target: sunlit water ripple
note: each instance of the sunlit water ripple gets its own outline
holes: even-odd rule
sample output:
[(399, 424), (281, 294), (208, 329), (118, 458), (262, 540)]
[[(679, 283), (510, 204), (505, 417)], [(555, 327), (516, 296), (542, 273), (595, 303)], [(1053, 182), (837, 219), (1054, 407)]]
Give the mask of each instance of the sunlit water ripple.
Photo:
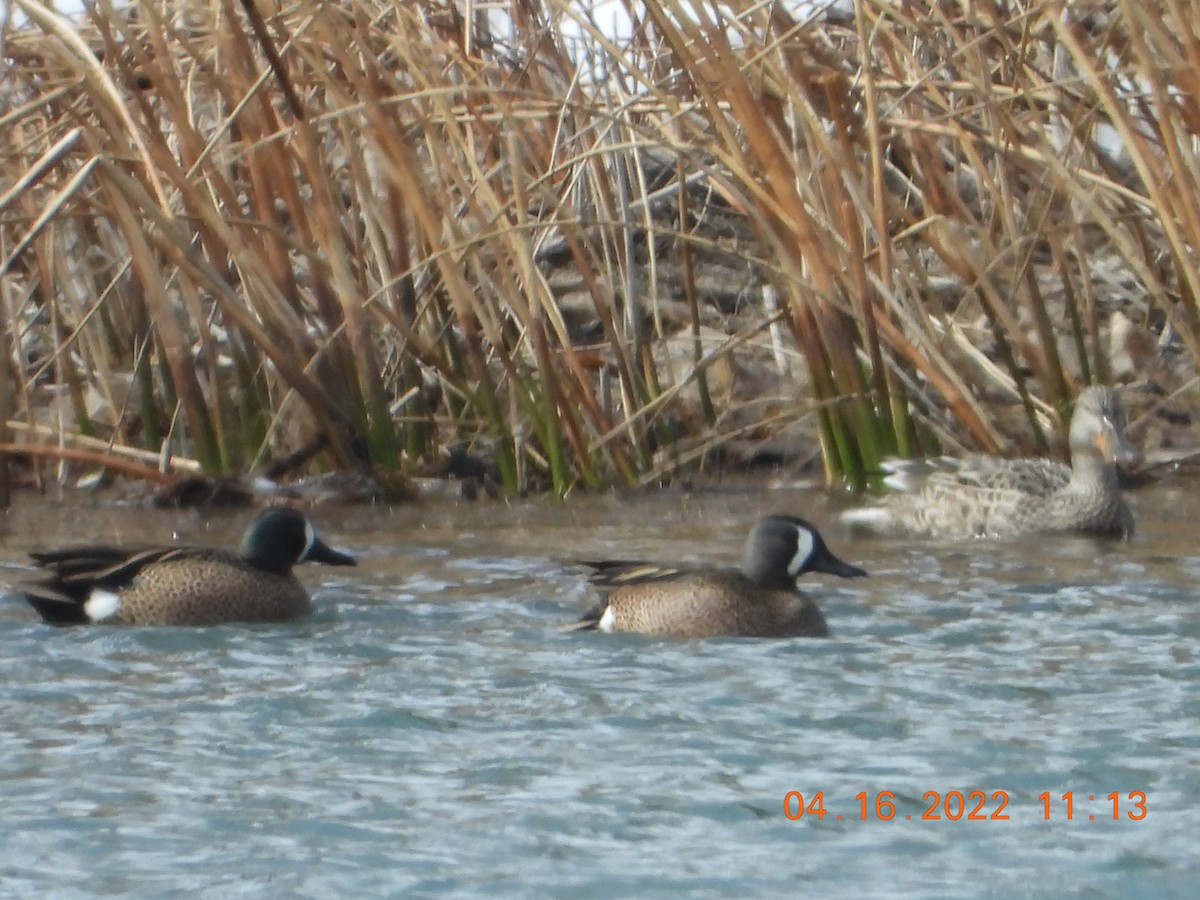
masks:
[[(1199, 555), (1180, 493), (1138, 496), (1142, 535), (1131, 545), (1072, 540), (956, 545), (859, 539), (833, 526), (824, 529), (836, 553), (871, 570), (871, 580), (812, 582), (835, 634), (831, 640), (681, 642), (555, 631), (592, 599), (569, 559), (610, 555), (725, 562), (737, 558), (746, 528), (760, 512), (792, 509), (832, 523), (827, 497), (785, 493), (706, 496), (403, 511), (357, 510), (314, 514), (326, 539), (360, 555), (358, 570), (306, 569), (320, 612), (289, 625), (203, 629), (49, 629), (14, 601), (0, 608), (0, 881), (4, 896), (155, 896), (192, 890), (225, 896), (641, 895), (1192, 896), (1199, 868), (1193, 846), (1200, 819), (1200, 621), (1195, 610)], [(1006, 819), (922, 821), (931, 793), (986, 791), (982, 816), (999, 812), (994, 792), (1007, 792)], [(119, 510), (125, 540), (139, 527), (204, 540), (200, 519)], [(12, 513), (5, 557), (15, 563), (28, 547), (84, 537), (50, 533)], [(787, 792), (822, 795), (826, 816), (784, 817)], [(874, 799), (894, 794), (894, 817), (878, 819)], [(1130, 820), (1135, 790), (1146, 796), (1146, 817)], [(237, 532), (245, 517), (223, 519), (218, 535)], [(1112, 822), (1112, 792), (1118, 792), (1121, 820)], [(1073, 793), (1073, 820), (1060, 797)]]

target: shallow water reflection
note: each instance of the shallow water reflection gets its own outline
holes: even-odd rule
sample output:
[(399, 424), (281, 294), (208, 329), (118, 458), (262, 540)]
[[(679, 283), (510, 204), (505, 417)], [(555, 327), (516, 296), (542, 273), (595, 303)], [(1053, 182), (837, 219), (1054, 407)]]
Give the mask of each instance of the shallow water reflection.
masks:
[[(1200, 620), (1193, 609), (1200, 566), (1187, 484), (1135, 494), (1141, 534), (1130, 545), (1068, 538), (957, 545), (861, 539), (832, 525), (838, 498), (782, 490), (400, 509), (318, 509), (312, 514), (325, 540), (359, 555), (359, 569), (304, 568), (319, 612), (290, 625), (199, 629), (49, 629), (17, 601), (0, 604), (0, 793), (4, 798), (0, 877), (8, 895), (155, 895), (190, 890), (229, 895), (630, 895), (746, 896), (805, 890), (821, 895), (1192, 895), (1200, 787)], [(557, 633), (593, 599), (569, 559), (611, 556), (733, 563), (750, 524), (764, 511), (799, 512), (820, 526), (835, 553), (872, 573), (869, 580), (810, 579), (835, 636), (821, 640), (671, 642), (639, 637)], [(15, 567), (30, 547), (87, 539), (234, 543), (251, 516), (35, 506), (24, 499), (5, 519), (3, 562)], [(1006, 819), (922, 820), (932, 799), (952, 791), (1007, 792)], [(784, 818), (784, 796), (822, 792), (825, 817)], [(881, 822), (874, 801), (887, 791), (896, 813)], [(1146, 794), (1146, 817), (1136, 815), (1136, 791)]]

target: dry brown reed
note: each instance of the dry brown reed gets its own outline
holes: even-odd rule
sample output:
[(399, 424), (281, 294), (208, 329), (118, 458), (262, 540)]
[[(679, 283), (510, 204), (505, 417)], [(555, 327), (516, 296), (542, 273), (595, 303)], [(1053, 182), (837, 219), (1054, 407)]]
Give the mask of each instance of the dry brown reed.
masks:
[(1196, 10), (1183, 3), (900, 3), (866, 0), (804, 20), (775, 3), (627, 2), (633, 36), (616, 42), (595, 25), (585, 4), (518, 0), (499, 9), (409, 0), (151, 2), (120, 11), (103, 0), (73, 25), (36, 0), (14, 0), (27, 21), (0, 36), (0, 317), (11, 367), (0, 387), (1, 443), (71, 448), (139, 464), (149, 451), (166, 471), (256, 472), (287, 457), (295, 468), (405, 470), (459, 444), (493, 459), (506, 491), (659, 481), (787, 435), (819, 440), (826, 477), (861, 484), (883, 456), (947, 445), (998, 451), (1025, 434), (1044, 450), (1078, 384), (1112, 377), (1112, 313), (1200, 359), (1195, 253), (1200, 237)]

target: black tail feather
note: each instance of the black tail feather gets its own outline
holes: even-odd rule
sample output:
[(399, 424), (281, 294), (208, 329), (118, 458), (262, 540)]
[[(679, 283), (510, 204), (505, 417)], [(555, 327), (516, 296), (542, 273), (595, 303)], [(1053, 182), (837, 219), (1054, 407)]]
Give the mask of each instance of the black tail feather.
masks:
[(81, 625), (89, 623), (82, 599), (49, 593), (33, 592), (32, 588), (27, 587), (23, 590), (17, 590), (43, 619), (48, 624), (59, 626)]

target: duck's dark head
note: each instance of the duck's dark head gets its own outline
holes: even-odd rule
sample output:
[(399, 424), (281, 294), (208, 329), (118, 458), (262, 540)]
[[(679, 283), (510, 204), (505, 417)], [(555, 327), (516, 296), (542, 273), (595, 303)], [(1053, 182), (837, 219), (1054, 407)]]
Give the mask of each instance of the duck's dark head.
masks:
[(247, 561), (259, 568), (274, 572), (286, 572), (297, 563), (310, 561), (331, 565), (353, 566), (357, 564), (352, 556), (332, 549), (318, 537), (312, 525), (302, 513), (287, 507), (272, 507), (262, 512), (249, 527), (243, 539), (240, 552)]
[(797, 517), (781, 515), (770, 515), (759, 520), (749, 534), (743, 559), (743, 573), (752, 581), (763, 586), (776, 587), (792, 587), (798, 577), (808, 572), (823, 572), (844, 577), (861, 577), (867, 574), (863, 569), (840, 560), (828, 549), (817, 529), (805, 520)]

